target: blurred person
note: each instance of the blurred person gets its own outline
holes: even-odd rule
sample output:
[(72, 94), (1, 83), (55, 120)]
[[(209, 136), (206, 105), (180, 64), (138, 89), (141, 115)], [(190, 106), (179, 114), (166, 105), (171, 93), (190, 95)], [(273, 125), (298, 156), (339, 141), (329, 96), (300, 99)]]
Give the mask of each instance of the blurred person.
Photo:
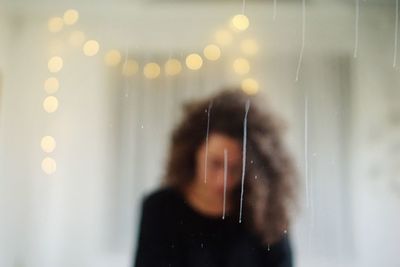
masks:
[(185, 105), (183, 119), (173, 131), (169, 152), (163, 186), (145, 197), (143, 201), (139, 235), (135, 263), (135, 267), (195, 267), (199, 266), (220, 267), (244, 267), (269, 266), (289, 267), (293, 265), (292, 251), (288, 234), (291, 212), (295, 206), (296, 169), (292, 160), (282, 141), (283, 125), (272, 112), (262, 109), (261, 105), (266, 105), (258, 97), (247, 95), (239, 89), (228, 89), (206, 99), (194, 101)]

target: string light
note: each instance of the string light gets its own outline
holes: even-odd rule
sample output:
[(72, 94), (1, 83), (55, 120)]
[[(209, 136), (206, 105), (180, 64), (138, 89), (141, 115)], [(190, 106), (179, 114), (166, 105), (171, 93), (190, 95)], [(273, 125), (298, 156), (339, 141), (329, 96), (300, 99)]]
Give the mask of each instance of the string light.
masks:
[(52, 96), (47, 96), (43, 102), (43, 107), (46, 112), (51, 113), (55, 112), (58, 108), (58, 99), (56, 97)]
[(79, 15), (78, 11), (73, 9), (68, 9), (70, 10), (66, 10), (64, 13), (63, 19), (65, 24), (67, 25), (71, 25), (75, 24), (78, 20), (79, 19)]
[(53, 158), (47, 157), (43, 159), (42, 162), (41, 166), (43, 171), (47, 174), (49, 175), (54, 173), (56, 170), (56, 162)]
[(153, 63), (153, 62), (145, 65), (143, 71), (144, 76), (149, 79), (154, 79), (158, 77), (161, 71), (160, 67), (157, 63)]
[(166, 75), (172, 76), (176, 75), (180, 73), (182, 69), (182, 67), (181, 62), (176, 59), (170, 59), (165, 63), (164, 67)]
[[(79, 12), (73, 9), (69, 9), (64, 12), (63, 17), (53, 17), (49, 19), (48, 24), (49, 31), (54, 33), (59, 32), (63, 29), (64, 25), (74, 25), (79, 19)], [(250, 23), (248, 18), (244, 14), (240, 14), (233, 17), (231, 21), (231, 25), (235, 31), (244, 31), (249, 27)], [(165, 74), (171, 76), (179, 74), (182, 70), (182, 66), (180, 61), (176, 59), (170, 59), (164, 64)], [(206, 59), (213, 61), (218, 60), (221, 55), (221, 50), (216, 44), (210, 44), (204, 48), (203, 53)], [(187, 67), (192, 70), (197, 70), (201, 68), (203, 63), (203, 58), (198, 54), (194, 53), (187, 56), (185, 62)], [(145, 65), (143, 69), (144, 76), (149, 79), (154, 79), (160, 75), (161, 67), (156, 63), (152, 62)], [(242, 80), (241, 87), (243, 91), (250, 95), (258, 93), (259, 87), (258, 82), (253, 79), (250, 78)], [(215, 33), (215, 40), (219, 45), (224, 46), (231, 44), (233, 38), (231, 32), (224, 30), (220, 30)], [(240, 46), (243, 53), (247, 55), (255, 55), (258, 51), (258, 45), (254, 40), (248, 39), (242, 41)], [(235, 72), (239, 74), (247, 74), (250, 70), (250, 64), (245, 58), (239, 58), (234, 61), (233, 67)], [(121, 61), (121, 53), (114, 49), (109, 51), (104, 57), (105, 63), (109, 66), (117, 66)], [(131, 76), (138, 72), (139, 66), (137, 62), (133, 60), (126, 60), (122, 67), (122, 74), (126, 76)], [(83, 46), (83, 51), (86, 56), (94, 56), (99, 52), (100, 46), (98, 42), (94, 40), (89, 40)], [(52, 94), (58, 91), (59, 87), (59, 80), (54, 77), (50, 77), (44, 81), (44, 89), (48, 94)], [(43, 107), (46, 112), (51, 113), (55, 112), (58, 108), (58, 99), (53, 96), (47, 96), (43, 102)], [(44, 152), (49, 153), (53, 152), (56, 146), (55, 139), (51, 136), (44, 136), (41, 141), (41, 147)], [(56, 163), (53, 158), (47, 157), (42, 160), (41, 168), (46, 174), (53, 174), (56, 170)], [(69, 36), (68, 42), (73, 46), (81, 46), (85, 40), (85, 34), (80, 31), (74, 31)], [(63, 59), (58, 56), (54, 56), (48, 62), (48, 68), (50, 72), (55, 73), (60, 71), (63, 67)], [(58, 48), (59, 46), (53, 45)]]
[(246, 78), (248, 79), (244, 79), (241, 84), (241, 89), (246, 93), (250, 95), (253, 95), (258, 93), (259, 89), (259, 85), (257, 81), (251, 78)]
[(111, 66), (116, 66), (120, 63), (122, 56), (121, 58), (121, 54), (118, 50), (114, 49), (113, 49), (109, 51), (105, 54), (104, 60), (106, 64), (106, 65)]
[(132, 76), (138, 72), (139, 66), (137, 62), (133, 60), (129, 59), (130, 60), (126, 60), (122, 67), (122, 74), (125, 76)]
[(255, 40), (251, 39), (246, 39), (242, 41), (241, 40), (240, 47), (241, 49), (244, 54), (249, 55), (254, 55), (258, 52), (259, 48), (258, 44)]
[(99, 51), (99, 47), (100, 49), (99, 43), (95, 40), (89, 40), (84, 44), (83, 49), (83, 51), (86, 56), (95, 56)]
[(237, 31), (242, 31), (246, 30), (249, 26), (250, 23), (248, 17), (243, 14), (238, 14), (233, 17), (231, 21), (232, 28)]
[(56, 146), (56, 142), (54, 138), (51, 136), (44, 136), (41, 141), (41, 147), (44, 152), (49, 153), (53, 152)]
[(46, 79), (44, 83), (44, 87), (45, 91), (49, 94), (52, 94), (56, 92), (59, 88), (59, 83), (58, 79), (54, 77), (49, 77), (51, 78)]
[(58, 17), (53, 17), (48, 20), (48, 30), (53, 33), (55, 33), (60, 32), (63, 28), (64, 22), (62, 18)]
[(78, 47), (82, 45), (85, 40), (85, 34), (81, 31), (73, 31), (70, 35), (68, 40), (71, 46)]
[(225, 30), (220, 30), (215, 33), (215, 39), (218, 44), (222, 46), (224, 46), (228, 45), (232, 43), (233, 37), (231, 33), (229, 31)]
[(203, 63), (203, 61), (200, 55), (196, 54), (197, 53), (192, 53), (186, 57), (186, 64), (188, 68), (192, 70), (196, 70), (200, 69)]
[(221, 55), (221, 51), (219, 47), (217, 45), (211, 44), (207, 46), (206, 46), (203, 51), (204, 56), (209, 60), (214, 61), (219, 59)]
[(250, 65), (247, 59), (243, 58), (239, 58), (235, 60), (234, 59), (233, 68), (236, 74), (242, 75), (247, 74), (250, 70)]
[(54, 73), (58, 72), (62, 69), (63, 65), (63, 60), (62, 58), (58, 56), (53, 56), (48, 62), (48, 68), (50, 72)]

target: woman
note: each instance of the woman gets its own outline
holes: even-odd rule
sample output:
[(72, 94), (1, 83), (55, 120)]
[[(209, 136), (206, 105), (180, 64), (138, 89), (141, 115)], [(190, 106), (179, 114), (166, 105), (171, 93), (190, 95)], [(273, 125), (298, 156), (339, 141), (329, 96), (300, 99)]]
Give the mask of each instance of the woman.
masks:
[(272, 113), (261, 110), (258, 100), (245, 94), (240, 90), (226, 90), (212, 97), (186, 105), (183, 119), (173, 132), (172, 140), (164, 183), (164, 187), (146, 197), (143, 203), (139, 237), (135, 267), (159, 267), (163, 266), (180, 267), (195, 267), (199, 266), (220, 267), (292, 266), (292, 254), (287, 232), (289, 225), (289, 215), (294, 203), (295, 169), (293, 162), (282, 144), (282, 130)]

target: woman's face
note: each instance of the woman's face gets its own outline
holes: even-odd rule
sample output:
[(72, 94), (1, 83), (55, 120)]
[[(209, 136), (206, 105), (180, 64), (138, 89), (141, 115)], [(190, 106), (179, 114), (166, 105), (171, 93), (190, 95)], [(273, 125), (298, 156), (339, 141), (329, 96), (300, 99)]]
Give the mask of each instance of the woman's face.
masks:
[[(222, 198), (224, 191), (224, 175), (226, 171), (226, 194), (228, 195), (233, 191), (240, 181), (242, 162), (242, 144), (235, 139), (223, 134), (215, 133), (209, 134), (208, 143), (208, 149), (205, 141), (203, 144), (198, 150), (196, 154), (196, 168), (194, 186), (195, 184), (197, 190), (203, 190), (203, 193), (211, 198)], [(226, 169), (224, 162), (226, 152), (227, 160)]]

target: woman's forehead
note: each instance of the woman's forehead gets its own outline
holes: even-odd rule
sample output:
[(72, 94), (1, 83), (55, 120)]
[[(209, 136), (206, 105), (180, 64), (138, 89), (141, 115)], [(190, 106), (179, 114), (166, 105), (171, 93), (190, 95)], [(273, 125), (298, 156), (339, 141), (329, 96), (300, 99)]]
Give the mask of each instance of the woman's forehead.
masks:
[(233, 161), (240, 160), (241, 158), (242, 147), (240, 143), (236, 141), (229, 141), (218, 139), (212, 139), (210, 138), (209, 140), (207, 153), (208, 153), (210, 157), (217, 158), (224, 158), (225, 149), (227, 152), (228, 159), (229, 161)]

